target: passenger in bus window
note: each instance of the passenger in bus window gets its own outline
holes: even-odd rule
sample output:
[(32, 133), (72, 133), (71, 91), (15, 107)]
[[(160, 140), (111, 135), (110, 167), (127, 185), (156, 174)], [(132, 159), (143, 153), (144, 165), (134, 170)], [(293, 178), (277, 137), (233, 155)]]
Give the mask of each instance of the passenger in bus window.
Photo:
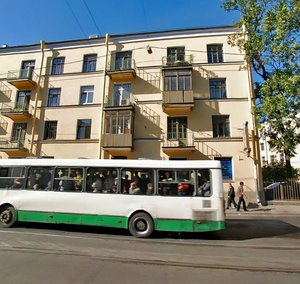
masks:
[(134, 181), (130, 184), (129, 193), (129, 194), (136, 195), (138, 195), (142, 193), (141, 190), (138, 186), (136, 181)]
[(59, 190), (62, 191), (75, 191), (75, 182), (72, 178), (71, 180), (70, 177), (66, 176), (61, 179), (63, 180), (60, 180), (59, 185)]
[(199, 188), (199, 192), (200, 196), (206, 197), (210, 196), (211, 192), (210, 186), (210, 182), (209, 171), (206, 171), (202, 172), (199, 179), (199, 183), (200, 187)]
[(147, 186), (146, 196), (147, 195), (153, 195), (154, 193), (154, 188), (152, 183), (148, 183)]
[(81, 191), (82, 189), (83, 178), (82, 175), (82, 170), (80, 171), (81, 170), (76, 170), (74, 179), (75, 183), (75, 187), (76, 191)]
[(178, 181), (190, 181), (190, 176), (189, 171), (178, 171), (177, 173), (177, 177)]
[(187, 183), (179, 183), (178, 186), (178, 195), (181, 196), (188, 196), (190, 192), (190, 185)]
[(92, 184), (91, 187), (92, 185), (92, 191), (95, 193), (103, 192), (103, 175), (97, 172), (95, 175), (95, 180)]
[(107, 193), (117, 193), (117, 185), (113, 184), (109, 190), (108, 189)]
[(128, 174), (124, 174), (126, 175), (122, 177), (121, 182), (122, 193), (127, 194), (129, 193), (130, 183), (133, 182), (129, 179), (129, 175)]
[(22, 188), (22, 180), (20, 178), (16, 178), (14, 181), (13, 185), (9, 188), (13, 189), (18, 189)]
[(170, 171), (166, 171), (165, 173), (164, 171), (164, 175), (162, 181), (172, 181), (173, 179), (173, 178)]

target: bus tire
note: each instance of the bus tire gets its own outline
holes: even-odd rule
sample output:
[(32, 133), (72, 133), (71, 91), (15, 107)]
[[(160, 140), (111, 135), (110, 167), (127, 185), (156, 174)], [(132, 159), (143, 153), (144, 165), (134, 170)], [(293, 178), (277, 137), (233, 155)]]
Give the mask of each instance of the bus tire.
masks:
[(6, 205), (0, 208), (0, 227), (5, 228), (9, 228), (13, 226), (16, 222), (17, 218), (17, 214), (16, 211), (13, 206), (9, 205)]
[(154, 224), (152, 218), (146, 213), (140, 212), (135, 214), (130, 218), (128, 228), (132, 236), (140, 238), (145, 238), (150, 237), (154, 230)]

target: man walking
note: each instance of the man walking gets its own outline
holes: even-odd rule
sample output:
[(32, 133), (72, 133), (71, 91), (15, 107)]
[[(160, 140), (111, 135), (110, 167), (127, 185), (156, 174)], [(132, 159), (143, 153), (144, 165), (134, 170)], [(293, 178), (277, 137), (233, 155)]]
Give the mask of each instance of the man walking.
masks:
[(241, 210), (240, 209), (241, 203), (243, 203), (243, 207), (244, 211), (248, 211), (246, 207), (246, 204), (244, 198), (245, 194), (244, 193), (244, 187), (243, 189), (244, 183), (241, 181), (237, 191), (238, 198), (239, 198), (237, 206), (237, 211)]
[(226, 209), (229, 209), (231, 207), (231, 203), (233, 203), (234, 207), (237, 208), (237, 203), (235, 201), (235, 193), (234, 188), (230, 182), (229, 184), (229, 188), (228, 192), (227, 205)]

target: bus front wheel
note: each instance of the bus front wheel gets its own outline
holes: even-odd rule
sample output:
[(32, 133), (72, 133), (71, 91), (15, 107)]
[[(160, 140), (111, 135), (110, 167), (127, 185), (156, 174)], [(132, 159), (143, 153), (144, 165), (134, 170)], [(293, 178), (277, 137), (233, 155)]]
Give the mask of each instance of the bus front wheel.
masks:
[(128, 229), (132, 236), (137, 237), (144, 238), (148, 237), (153, 233), (154, 227), (153, 220), (148, 214), (141, 212), (135, 214), (130, 218), (129, 223)]
[(17, 215), (15, 210), (13, 206), (8, 205), (0, 208), (0, 227), (7, 228), (12, 227), (15, 223), (17, 219)]

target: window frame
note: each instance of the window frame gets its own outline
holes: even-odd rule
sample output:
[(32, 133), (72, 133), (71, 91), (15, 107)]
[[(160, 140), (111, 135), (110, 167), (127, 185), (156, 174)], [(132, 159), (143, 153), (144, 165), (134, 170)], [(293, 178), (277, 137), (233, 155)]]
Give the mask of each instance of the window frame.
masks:
[[(192, 70), (190, 69), (175, 69), (173, 70), (166, 70), (163, 72), (164, 86), (164, 91), (188, 91), (192, 90)], [(181, 86), (180, 82), (182, 82), (182, 88), (179, 86)]]
[(209, 80), (210, 98), (213, 99), (226, 99), (227, 97), (226, 82), (226, 78), (213, 78)]
[(94, 72), (96, 71), (97, 61), (97, 54), (86, 54), (85, 56), (84, 54), (83, 63), (82, 72), (85, 73)]
[[(61, 88), (49, 88), (48, 94), (47, 107), (55, 107), (60, 105)], [(55, 99), (56, 98), (58, 99)]]
[(212, 118), (212, 124), (213, 136), (214, 138), (218, 138), (231, 137), (230, 126), (230, 116), (228, 115), (213, 115)]
[[(80, 105), (93, 104), (94, 100), (94, 85), (90, 85), (88, 86), (81, 86), (80, 89), (80, 99), (79, 103)], [(86, 96), (84, 102), (83, 99), (84, 95)]]
[[(44, 131), (43, 140), (56, 140), (57, 130), (58, 121), (50, 120), (52, 121), (45, 121), (44, 127)], [(54, 125), (55, 122), (57, 124), (55, 125)], [(53, 123), (53, 124), (52, 126), (51, 123)], [(49, 135), (50, 134), (52, 135)]]
[[(78, 140), (87, 139), (91, 139), (91, 133), (92, 119), (78, 119), (77, 122), (77, 126), (76, 139)], [(89, 124), (85, 124), (83, 123), (84, 121), (89, 122)], [(82, 129), (83, 131), (83, 136), (81, 133)]]
[[(223, 180), (230, 181), (234, 180), (233, 179), (233, 158), (231, 157), (215, 157), (214, 160), (217, 160), (221, 162), (222, 174), (222, 176)], [(225, 161), (226, 163), (230, 162), (230, 166), (229, 168), (227, 163), (227, 165), (225, 165)]]
[(207, 59), (208, 63), (222, 63), (224, 62), (223, 49), (223, 44), (208, 44), (207, 47)]
[[(52, 62), (51, 75), (60, 75), (64, 73), (64, 67), (65, 61), (65, 57), (55, 57), (57, 58), (53, 58)], [(59, 61), (57, 62), (54, 61)]]

